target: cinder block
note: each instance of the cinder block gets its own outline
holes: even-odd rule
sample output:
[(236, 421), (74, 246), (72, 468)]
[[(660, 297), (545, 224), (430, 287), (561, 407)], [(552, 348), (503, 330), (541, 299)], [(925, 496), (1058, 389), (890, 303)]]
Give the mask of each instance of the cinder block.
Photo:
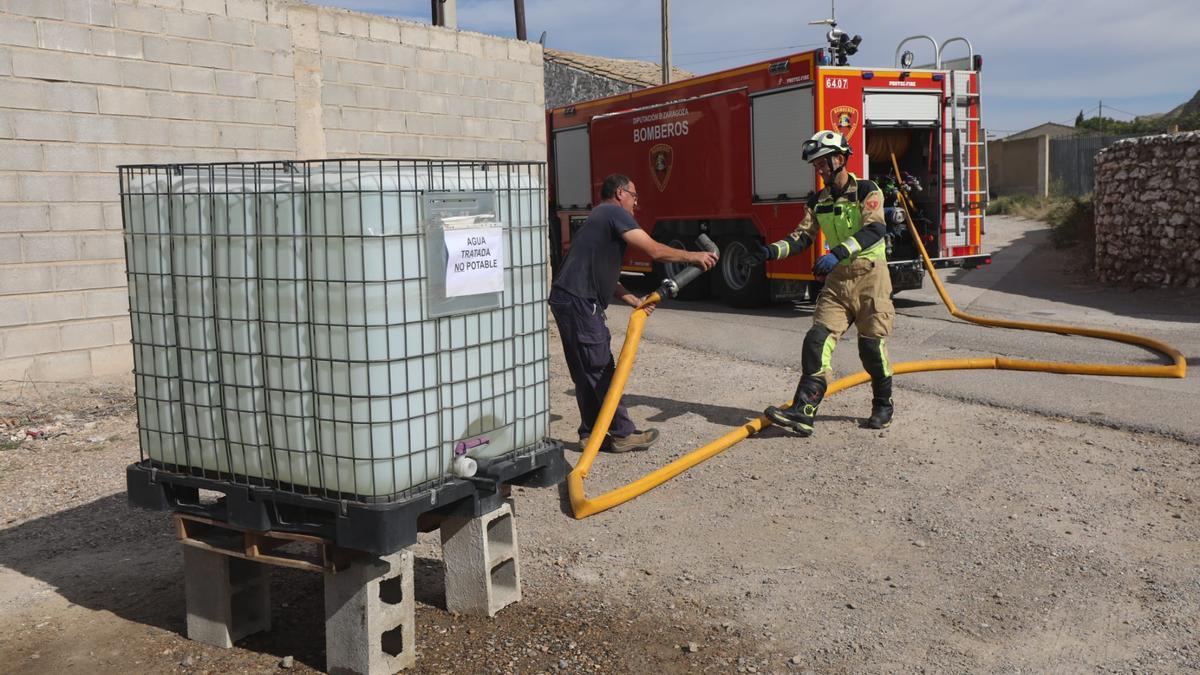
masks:
[(46, 230), (49, 222), (49, 207), (45, 205), (13, 204), (0, 205), (0, 232), (37, 232)]
[(93, 29), (91, 33), (92, 41), (92, 53), (96, 55), (117, 57), (131, 59), (144, 59), (142, 36), (134, 33), (104, 29)]
[(228, 105), (228, 99), (215, 96), (196, 96), (195, 100), (196, 110), (196, 119), (201, 120), (220, 122), (237, 122), (236, 112), (232, 106)]
[(390, 675), (415, 664), (415, 610), (412, 551), (405, 550), (384, 557), (357, 559), (349, 568), (335, 573), (326, 573), (324, 585), (327, 671), (331, 673), (352, 673), (360, 675)]
[(422, 70), (429, 71), (446, 71), (446, 53), (429, 49), (417, 50), (416, 59), (416, 67)]
[[(23, 382), (30, 378), (35, 359), (33, 357), (17, 358), (9, 358), (0, 358), (0, 380), (5, 380)], [(3, 353), (3, 339), (0, 337), (0, 353)]]
[(195, 95), (157, 92), (148, 92), (148, 104), (154, 112), (155, 116), (162, 119), (191, 120), (196, 118), (196, 99)]
[[(404, 133), (406, 130), (406, 115), (401, 112), (394, 112), (385, 110), (381, 110), (377, 114), (375, 129), (388, 134), (399, 133)], [(388, 143), (384, 142), (383, 147), (387, 147)]]
[(262, 22), (266, 22), (268, 18), (268, 8), (266, 3), (262, 0), (225, 0), (227, 15), (232, 19)]
[(17, 176), (22, 201), (41, 202), (69, 202), (75, 200), (74, 183), (70, 175), (52, 174), (22, 174)]
[(296, 148), (296, 139), (295, 132), (292, 128), (270, 127), (268, 128), (259, 128), (258, 142), (257, 147), (262, 150), (277, 151), (294, 151)]
[(401, 42), (405, 44), (420, 48), (429, 48), (431, 29), (426, 25), (406, 22), (400, 26), (401, 30)]
[[(127, 344), (129, 337), (123, 337), (119, 345), (90, 350), (89, 354), (93, 376), (112, 376), (116, 375), (129, 376), (133, 369), (133, 357), (131, 345)], [(128, 326), (128, 321), (124, 322)]]
[(430, 27), (428, 30), (428, 46), (432, 49), (444, 51), (455, 51), (457, 48), (457, 40), (456, 31), (452, 29), (437, 27)]
[(259, 97), (266, 100), (272, 100), (295, 101), (295, 83), (293, 79), (273, 76), (261, 75), (258, 80), (258, 89)]
[(234, 642), (250, 634), (270, 629), (269, 568), (263, 564), (183, 545), (184, 571), (188, 638), (202, 643), (225, 648), (231, 648)]
[(165, 16), (164, 11), (155, 7), (149, 7), (142, 5), (133, 5), (117, 4), (115, 8), (115, 24), (117, 28), (136, 31), (158, 35), (163, 33), (165, 29)]
[(226, 14), (225, 5), (226, 0), (182, 0), (182, 7), (185, 11), (200, 12), (211, 14), (224, 16)]
[[(254, 37), (252, 24), (243, 21), (214, 16), (209, 16), (212, 39), (218, 42), (233, 45), (249, 46), (254, 44)], [(262, 4), (260, 0), (257, 4)]]
[(54, 290), (78, 290), (116, 288), (124, 286), (127, 282), (124, 272), (124, 265), (120, 263), (107, 263), (98, 263), (58, 265), (51, 268)]
[(84, 317), (84, 306), (83, 293), (42, 293), (29, 296), (32, 323), (47, 323), (78, 319)]
[(292, 49), (292, 35), (289, 29), (278, 26), (266, 24), (258, 24), (254, 26), (255, 44), (258, 48), (273, 51), (288, 51)]
[(119, 346), (131, 343), (132, 337), (132, 328), (129, 315), (126, 312), (125, 316), (118, 317), (112, 321), (114, 337), (114, 345)]
[(385, 64), (389, 63), (389, 47), (388, 43), (361, 40), (357, 40), (352, 58), (360, 61), (379, 64)]
[(99, 149), (94, 146), (88, 146), (75, 143), (48, 143), (43, 145), (44, 165), (46, 171), (77, 172), (93, 172), (97, 170), (98, 164)]
[(508, 57), (508, 40), (490, 36), (482, 37), (483, 58), (488, 61), (495, 61), (506, 60)]
[(74, 52), (87, 54), (91, 52), (91, 34), (89, 28), (55, 21), (38, 21), (39, 47), (46, 50)]
[(511, 40), (507, 42), (509, 60), (529, 63), (532, 59), (531, 52), (532, 50), (531, 43), (525, 41)]
[(0, 335), (3, 335), (5, 357), (20, 357), (57, 352), (61, 350), (58, 326), (34, 326), (0, 330)]
[(74, 0), (64, 4), (65, 18), (69, 22), (99, 26), (111, 27), (114, 23), (115, 12), (112, 0)]
[(247, 73), (223, 71), (215, 72), (216, 91), (218, 95), (253, 98), (257, 95), (257, 79), (255, 75)]
[(346, 12), (336, 14), (336, 32), (345, 35), (351, 35), (357, 37), (365, 38), (369, 37), (369, 21), (365, 16)]
[(459, 32), (457, 47), (458, 53), (471, 57), (480, 58), (484, 57), (483, 37), (478, 35)]
[(429, 136), (421, 136), (418, 156), (423, 157), (444, 158), (449, 156), (449, 151), (447, 139)]
[(492, 617), (502, 608), (521, 599), (518, 545), (513, 501), (509, 500), (499, 508), (487, 514), (472, 519), (452, 518), (445, 520), (440, 528), (445, 569), (446, 605), (448, 611)]
[(12, 76), (12, 56), (11, 49), (4, 47), (0, 47), (0, 76)]
[[(74, 175), (75, 199), (80, 202), (110, 202), (119, 200), (119, 186), (115, 175), (107, 174), (78, 174)], [(166, 125), (164, 121), (157, 120), (145, 120), (152, 123), (147, 125), (148, 135), (152, 135), (154, 130)], [(134, 124), (134, 119), (129, 121)]]
[(124, 258), (124, 243), (122, 235), (110, 232), (102, 234), (84, 234), (78, 235), (79, 249), (79, 260), (115, 260)]
[(472, 138), (483, 138), (487, 136), (487, 120), (476, 118), (463, 118), (463, 132), (464, 136)]
[(170, 73), (172, 88), (178, 91), (197, 93), (211, 94), (215, 92), (215, 79), (212, 70), (207, 69), (176, 65), (170, 67)]
[(32, 292), (41, 292), (53, 290), (53, 271), (51, 267), (36, 265), (22, 265), (4, 268), (0, 268), (0, 296)]
[(412, 46), (403, 44), (388, 44), (389, 63), (396, 66), (407, 68), (415, 67), (417, 56), (420, 50)]
[(130, 293), (124, 288), (113, 288), (100, 291), (87, 291), (82, 294), (83, 302), (83, 312), (81, 316), (92, 318), (110, 317), (127, 315), (130, 310)]
[(278, 52), (272, 55), (272, 73), (276, 75), (292, 78), (296, 77), (297, 60), (292, 58), (292, 53), (284, 52)]
[(61, 326), (60, 333), (61, 348), (70, 351), (91, 348), (112, 346), (114, 342), (112, 324), (111, 320), (101, 322), (71, 323)]
[(79, 116), (71, 119), (71, 135), (73, 140), (79, 143), (120, 143), (124, 141), (121, 133), (120, 118), (113, 117), (91, 116), (85, 117)]
[(416, 157), (420, 155), (420, 138), (410, 135), (395, 135), (391, 136), (391, 154), (395, 156), (407, 158), (412, 157)]
[(194, 66), (227, 70), (232, 67), (232, 54), (231, 47), (215, 42), (194, 42), (189, 45), (191, 56), (190, 63)]
[[(0, 201), (7, 202), (18, 202), (23, 200), (20, 194), (20, 188), (17, 174), (0, 174)], [(5, 131), (6, 122), (2, 112), (0, 112), (0, 131)]]
[(49, 204), (48, 211), (49, 229), (54, 230), (92, 230), (101, 228), (104, 224), (101, 204), (62, 203), (64, 204)]
[(78, 54), (66, 54), (68, 61), (68, 79), (75, 82), (86, 83), (118, 85), (122, 84), (122, 62), (115, 59)]
[(77, 259), (79, 250), (77, 236), (69, 234), (27, 234), (21, 236), (21, 242), (22, 258), (24, 262), (51, 262), (68, 261)]
[(219, 124), (217, 128), (218, 135), (217, 146), (228, 148), (257, 148), (259, 129), (253, 126), (230, 124)]
[(7, 9), (14, 14), (40, 18), (55, 19), (61, 20), (65, 18), (65, 0), (9, 0)]
[(61, 352), (52, 354), (45, 354), (34, 358), (28, 372), (28, 377), (32, 380), (57, 382), (85, 380), (92, 376), (91, 360), (89, 352)]
[(10, 116), (14, 137), (29, 141), (33, 140), (66, 141), (71, 139), (70, 116), (66, 114), (28, 111), (14, 111)]
[(451, 157), (457, 158), (472, 159), (476, 158), (479, 154), (476, 141), (470, 139), (460, 138), (451, 138), (448, 142), (449, 147), (448, 152)]
[(142, 39), (144, 57), (147, 61), (172, 64), (185, 65), (190, 62), (189, 43), (181, 39), (147, 36)]
[(25, 47), (34, 47), (38, 46), (39, 37), (36, 21), (11, 15), (0, 15), (0, 44)]
[(16, 141), (0, 141), (0, 170), (7, 171), (41, 171), (43, 167), (43, 145), (36, 143), (27, 143)]
[(250, 47), (233, 47), (233, 70), (238, 71), (264, 73), (270, 73), (275, 72), (275, 65), (271, 58), (271, 53), (260, 49), (254, 49)]
[(40, 51), (29, 51), (20, 50), (12, 52), (12, 68), (14, 76), (43, 80), (70, 80), (68, 55), (64, 53)]
[(295, 128), (296, 124), (296, 108), (295, 103), (278, 101), (275, 104), (275, 124), (281, 126)]
[(167, 12), (165, 16), (166, 24), (166, 33), (171, 36), (182, 37), (200, 40), (208, 40), (211, 34), (210, 29), (210, 19), (209, 15), (183, 12)]
[[(461, 120), (457, 117), (445, 115), (439, 115), (435, 117), (435, 128), (438, 135), (450, 137), (458, 137), (462, 135), (462, 129)], [(460, 157), (469, 158), (469, 155), (463, 155)]]
[[(30, 323), (29, 303), (27, 297), (11, 296), (4, 297), (0, 296), (0, 327), (24, 326)], [(0, 354), (5, 353), (0, 350)]]
[(171, 90), (170, 65), (140, 61), (122, 61), (120, 65), (123, 86), (166, 91)]
[[(272, 102), (250, 98), (236, 100), (232, 102), (238, 119), (248, 124), (271, 125), (276, 124), (276, 105)], [(220, 87), (220, 79), (217, 86)]]
[(371, 39), (389, 42), (399, 42), (401, 38), (400, 24), (395, 20), (383, 18), (372, 18), (369, 24), (369, 36)]
[(147, 91), (127, 88), (98, 87), (99, 109), (100, 114), (121, 115), (148, 116), (150, 111)]
[(90, 85), (82, 85), (56, 82), (44, 84), (42, 88), (46, 110), (82, 113), (98, 113), (98, 100), (97, 87)]
[(5, 235), (0, 237), (0, 264), (12, 264), (22, 262), (22, 241), (23, 237), (20, 235)]

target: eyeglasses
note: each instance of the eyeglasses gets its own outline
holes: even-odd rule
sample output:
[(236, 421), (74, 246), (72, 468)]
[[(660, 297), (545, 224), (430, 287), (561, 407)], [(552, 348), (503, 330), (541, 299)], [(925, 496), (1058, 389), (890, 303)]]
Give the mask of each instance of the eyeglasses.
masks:
[(621, 188), (622, 191), (631, 196), (632, 196), (635, 201), (638, 201), (638, 193), (627, 189), (628, 188)]

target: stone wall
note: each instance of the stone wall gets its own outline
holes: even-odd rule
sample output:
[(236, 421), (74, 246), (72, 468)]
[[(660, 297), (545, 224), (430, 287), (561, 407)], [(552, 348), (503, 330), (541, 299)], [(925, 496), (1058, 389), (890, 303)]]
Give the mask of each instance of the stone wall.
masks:
[(283, 0), (5, 0), (0, 3), (0, 277), (0, 380), (70, 380), (130, 372), (132, 362), (116, 165), (137, 163), (214, 162), (357, 156), (441, 157), (545, 161), (542, 52), (540, 45)]
[(1102, 281), (1146, 285), (1196, 288), (1200, 286), (1200, 188), (1200, 131), (1180, 134), (1152, 136), (1120, 141), (1097, 154), (1094, 200), (1096, 235), (1096, 273)]
[(642, 88), (641, 86), (577, 69), (565, 64), (548, 60), (545, 65), (545, 84), (546, 108), (553, 108), (627, 92)]

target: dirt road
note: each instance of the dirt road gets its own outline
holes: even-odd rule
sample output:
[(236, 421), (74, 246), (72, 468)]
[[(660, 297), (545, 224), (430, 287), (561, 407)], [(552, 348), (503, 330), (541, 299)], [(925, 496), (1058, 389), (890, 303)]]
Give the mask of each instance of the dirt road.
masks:
[[(869, 408), (867, 391), (851, 391), (827, 401), (815, 437), (801, 440), (770, 429), (627, 505), (581, 522), (564, 515), (560, 493), (552, 489), (516, 491), (525, 600), (491, 620), (454, 616), (444, 610), (436, 540), (423, 537), (417, 548), (419, 672), (1078, 672), (1175, 672), (1200, 669), (1200, 587), (1195, 564), (1200, 548), (1200, 448), (1193, 437), (1196, 381), (1150, 383), (1006, 374), (1002, 382), (945, 374), (899, 384), (897, 422), (883, 433), (858, 426)], [(124, 504), (124, 466), (138, 457), (131, 390), (119, 382), (78, 387), (9, 387), (0, 392), (0, 416), (63, 434), (0, 448), (0, 673), (275, 672), (287, 655), (301, 673), (324, 667), (320, 577), (280, 570), (274, 578), (274, 630), (222, 651), (185, 640), (180, 555), (165, 515), (132, 510)], [(664, 438), (652, 452), (600, 457), (587, 484), (593, 495), (631, 480), (791, 396), (800, 357), (791, 349), (809, 323), (803, 305), (740, 314), (663, 306), (650, 321), (626, 399), (636, 420), (662, 429)], [(1035, 247), (1017, 243), (1038, 233), (1027, 224), (1011, 223), (1008, 270), (951, 284), (971, 299), (959, 305), (1020, 314), (1050, 310), (1108, 326), (1129, 297), (1078, 287), (1086, 305), (1061, 295), (1014, 300), (1013, 283), (1047, 273)], [(967, 331), (945, 321), (920, 294), (901, 306), (893, 358), (923, 358), (928, 353), (1034, 349), (1067, 356), (1080, 349), (1120, 361), (1127, 352)], [(1147, 320), (1151, 333), (1195, 332), (1194, 298), (1141, 290), (1138, 307), (1166, 307)], [(562, 357), (555, 350), (551, 383), (552, 435), (572, 440), (577, 419)], [(842, 373), (855, 366), (852, 342), (837, 350)], [(1120, 400), (1122, 387), (1139, 395), (1119, 409), (1101, 407)], [(609, 323), (620, 327), (626, 315), (614, 308)], [(1141, 420), (1138, 401), (1156, 403)]]

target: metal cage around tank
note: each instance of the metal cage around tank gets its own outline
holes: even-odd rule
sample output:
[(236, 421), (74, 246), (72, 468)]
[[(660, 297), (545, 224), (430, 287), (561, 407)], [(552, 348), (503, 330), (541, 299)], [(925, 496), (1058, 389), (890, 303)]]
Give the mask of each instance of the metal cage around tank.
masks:
[[(120, 186), (127, 264), (142, 470), (196, 480), (191, 485), (234, 485), (277, 494), (375, 504), (405, 501), (453, 482), (452, 460), (465, 452), (486, 466), (544, 452), (549, 446), (546, 203), (543, 162), (342, 159), (251, 163), (120, 166)], [(464, 219), (501, 240), (503, 290), (452, 296), (446, 286), (447, 231)]]

